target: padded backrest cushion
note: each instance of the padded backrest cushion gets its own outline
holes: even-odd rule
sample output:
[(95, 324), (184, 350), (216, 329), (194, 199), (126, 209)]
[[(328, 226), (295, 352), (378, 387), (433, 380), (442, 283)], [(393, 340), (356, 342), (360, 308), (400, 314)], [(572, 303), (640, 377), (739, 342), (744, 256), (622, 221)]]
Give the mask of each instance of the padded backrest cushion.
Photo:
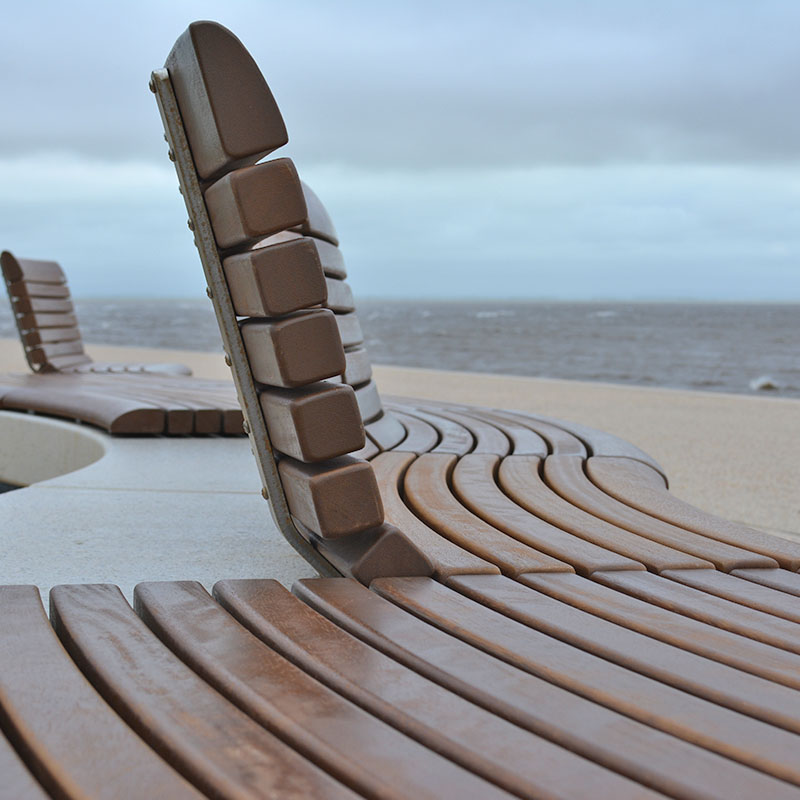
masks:
[(166, 61), (199, 177), (206, 180), (215, 178), (232, 168), (254, 163), (272, 151), (286, 144), (288, 137), (282, 117), (268, 86), (256, 64), (237, 37), (218, 23), (202, 21), (192, 23), (176, 42)]

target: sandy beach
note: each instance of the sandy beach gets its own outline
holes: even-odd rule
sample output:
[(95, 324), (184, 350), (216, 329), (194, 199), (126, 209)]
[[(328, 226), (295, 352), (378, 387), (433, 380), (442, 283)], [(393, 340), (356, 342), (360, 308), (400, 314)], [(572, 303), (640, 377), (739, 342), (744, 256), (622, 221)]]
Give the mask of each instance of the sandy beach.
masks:
[[(529, 411), (590, 425), (625, 438), (655, 457), (665, 469), (675, 494), (701, 508), (780, 535), (800, 538), (800, 459), (796, 453), (800, 435), (800, 400), (610, 385), (598, 383), (376, 366), (375, 373), (381, 393), (437, 400), (446, 400)], [(86, 349), (98, 361), (176, 361), (189, 365), (198, 377), (228, 379), (229, 371), (221, 355), (191, 351), (91, 346)], [(27, 371), (18, 340), (0, 339), (0, 372)]]

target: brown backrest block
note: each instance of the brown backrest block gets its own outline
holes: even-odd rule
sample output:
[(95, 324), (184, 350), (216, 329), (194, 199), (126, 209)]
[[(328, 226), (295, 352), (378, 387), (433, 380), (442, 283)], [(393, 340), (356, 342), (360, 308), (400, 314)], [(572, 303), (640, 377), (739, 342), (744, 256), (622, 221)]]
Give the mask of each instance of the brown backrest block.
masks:
[(345, 383), (355, 386), (365, 383), (370, 379), (372, 374), (371, 365), (368, 354), (365, 348), (360, 345), (351, 349), (346, 350), (345, 354), (346, 362), (346, 368), (343, 374), (343, 379)]
[(326, 303), (326, 283), (316, 247), (309, 238), (299, 238), (231, 256), (222, 262), (236, 315), (242, 316), (267, 317), (284, 315), (300, 309)]
[(254, 242), (297, 224), (306, 217), (306, 206), (296, 169), (290, 159), (283, 158), (239, 169), (225, 175), (205, 191), (206, 204), (217, 243), (223, 249)]
[(254, 61), (237, 37), (215, 22), (200, 21), (191, 24), (177, 41), (166, 61), (197, 171), (202, 180), (212, 179), (226, 169), (254, 163), (288, 141), (285, 125), (271, 92)]
[(326, 277), (327, 291), (327, 295), (326, 306), (337, 313), (344, 313), (353, 312), (355, 308), (354, 300), (352, 291), (349, 285), (344, 281), (336, 278)]
[(298, 225), (297, 229), (304, 234), (325, 240), (338, 247), (339, 242), (337, 233), (327, 210), (318, 197), (305, 182), (301, 182), (307, 208), (307, 217)]
[(316, 382), (342, 373), (345, 368), (345, 359), (333, 313), (326, 309), (316, 309), (297, 313), (274, 321), (247, 319), (241, 326), (242, 336), (252, 372), (256, 381), (273, 386), (289, 388)]
[[(347, 277), (343, 256), (338, 247), (320, 239), (308, 237), (309, 241), (315, 246), (321, 265), (326, 276), (342, 279)], [(301, 238), (302, 234), (298, 231), (286, 230), (261, 240), (253, 245), (254, 248), (264, 247)]]
[(16, 283), (22, 281), (31, 281), (50, 284), (64, 284), (66, 279), (62, 269), (56, 262), (30, 259), (18, 259), (10, 251), (3, 251), (0, 255), (0, 263), (6, 283)]
[(362, 343), (364, 338), (362, 330), (356, 312), (342, 314), (337, 314), (336, 320), (343, 346), (346, 347), (352, 347)]
[(302, 462), (318, 462), (356, 451), (364, 446), (365, 437), (360, 415), (354, 392), (350, 386), (322, 382), (294, 390), (268, 389), (260, 392), (260, 402), (265, 415), (273, 448)]
[(279, 463), (279, 471), (290, 511), (302, 524), (323, 538), (337, 538), (379, 526), (383, 521), (383, 508), (374, 472), (369, 463), (349, 456), (344, 456), (321, 464), (307, 464), (290, 459), (282, 459)]

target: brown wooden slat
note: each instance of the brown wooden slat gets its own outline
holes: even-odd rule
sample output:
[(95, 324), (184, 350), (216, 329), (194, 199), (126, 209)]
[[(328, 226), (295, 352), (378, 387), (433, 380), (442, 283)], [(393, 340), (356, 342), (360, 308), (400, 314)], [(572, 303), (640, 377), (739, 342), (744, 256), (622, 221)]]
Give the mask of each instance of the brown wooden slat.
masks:
[(760, 585), (714, 570), (682, 571), (664, 571), (663, 576), (707, 593), (796, 623), (800, 623), (800, 603), (793, 596), (767, 586)]
[(793, 783), (800, 784), (800, 764), (796, 757), (800, 740), (796, 735), (690, 695), (549, 637), (467, 599), (436, 582), (425, 578), (387, 578), (373, 582), (373, 589), (422, 619), (503, 660), (513, 666), (544, 678), (613, 709), (693, 743)]
[(731, 571), (732, 575), (797, 596), (800, 596), (800, 574), (782, 569), (778, 570), (770, 569), (744, 569)]
[(36, 328), (58, 328), (73, 327), (77, 326), (77, 319), (74, 314), (46, 313), (29, 313), (22, 315), (19, 319), (19, 326), (24, 330)]
[(209, 217), (219, 248), (229, 248), (253, 242), (296, 224), (305, 216), (305, 205), (296, 169), (290, 159), (281, 158), (251, 166), (243, 167), (228, 173), (205, 190), (205, 199)]
[(302, 757), (213, 690), (157, 640), (128, 605), (117, 588), (106, 585), (56, 587), (51, 593), (51, 617), (61, 640), (101, 694), (141, 737), (202, 791), (213, 796), (240, 796), (246, 792), (255, 797), (353, 797), (352, 793)]
[(439, 442), (430, 452), (443, 454), (448, 453), (460, 456), (470, 452), (474, 446), (474, 438), (467, 428), (443, 417), (431, 415), (416, 408), (403, 407), (403, 411), (409, 415), (419, 418), (431, 425), (437, 430), (439, 437)]
[(26, 295), (30, 297), (55, 298), (69, 298), (71, 293), (66, 283), (61, 284), (53, 283), (44, 283), (28, 280), (24, 280), (17, 283), (8, 284), (9, 295), (15, 297)]
[(342, 377), (344, 382), (353, 386), (359, 386), (369, 381), (372, 375), (371, 364), (367, 350), (362, 346), (355, 346), (345, 351), (346, 367)]
[(551, 421), (547, 421), (522, 412), (498, 411), (493, 410), (493, 414), (525, 426), (537, 433), (548, 445), (549, 451), (554, 454), (588, 456), (588, 452), (582, 441)]
[(14, 301), (13, 306), (15, 313), (74, 313), (74, 307), (70, 299), (28, 296), (18, 296)]
[(535, 516), (515, 503), (497, 487), (494, 476), (500, 459), (496, 456), (471, 453), (459, 459), (453, 471), (452, 480), (453, 492), (468, 509), (491, 525), (527, 545), (571, 565), (578, 572), (584, 575), (603, 569), (625, 569), (644, 570), (644, 566), (640, 563), (568, 533)]
[(612, 525), (587, 513), (568, 502), (551, 490), (543, 481), (539, 472), (541, 459), (531, 456), (509, 456), (502, 461), (498, 474), (499, 485), (512, 500), (535, 515), (583, 539), (642, 563), (649, 569), (657, 571), (674, 568), (706, 568), (712, 566), (710, 562), (699, 559)]
[(373, 471), (369, 463), (346, 455), (318, 464), (307, 464), (288, 458), (281, 459), (278, 465), (280, 476), (290, 511), (301, 523), (322, 538), (337, 538), (379, 526), (383, 521), (383, 511), (379, 492)]
[(421, 407), (426, 411), (464, 426), (473, 436), (475, 443), (471, 453), (490, 454), (505, 456), (510, 452), (511, 447), (509, 438), (500, 430), (488, 421), (472, 416), (464, 415), (445, 407), (433, 407), (429, 408)]
[(598, 572), (591, 577), (605, 585), (628, 593), (635, 597), (732, 632), (800, 655), (800, 629), (797, 624), (726, 600), (661, 577), (644, 573)]
[(29, 350), (29, 353), (36, 363), (47, 363), (53, 358), (61, 356), (84, 356), (86, 363), (90, 361), (89, 357), (85, 355), (82, 343), (80, 339), (76, 339), (71, 341), (43, 344)]
[(548, 484), (565, 499), (589, 513), (641, 536), (709, 561), (724, 571), (745, 567), (776, 567), (777, 563), (768, 557), (695, 534), (648, 516), (623, 504), (602, 492), (589, 481), (583, 471), (583, 460), (576, 456), (566, 456), (552, 455), (544, 461), (544, 477)]
[(193, 22), (177, 41), (167, 58), (166, 64), (179, 106), (184, 128), (191, 148), (195, 166), (201, 178), (210, 178), (228, 168), (254, 162), (286, 143), (288, 138), (281, 115), (260, 70), (239, 40), (229, 31), (215, 22)]
[(586, 474), (599, 488), (616, 499), (644, 513), (710, 538), (750, 550), (775, 559), (781, 566), (794, 571), (800, 570), (800, 544), (754, 530), (744, 525), (717, 517), (697, 509), (666, 491), (663, 482), (657, 473), (644, 464), (627, 458), (593, 457), (586, 462)]
[(366, 442), (355, 394), (350, 386), (322, 382), (292, 390), (278, 389), (266, 389), (258, 393), (273, 447), (283, 453), (303, 462), (322, 461), (360, 449)]
[(380, 397), (375, 382), (371, 380), (369, 382), (355, 389), (355, 397), (362, 420), (367, 423), (377, 420), (383, 412)]
[(307, 216), (303, 221), (297, 224), (296, 229), (303, 234), (324, 240), (335, 246), (339, 244), (338, 236), (330, 216), (319, 198), (305, 182), (301, 182), (307, 210)]
[(313, 383), (343, 373), (345, 366), (345, 360), (333, 313), (324, 308), (296, 313), (273, 322), (253, 319), (245, 321), (241, 327), (242, 335), (249, 362), (255, 380), (268, 385), (289, 388)]
[(490, 784), (440, 756), (376, 718), (305, 673), (257, 639), (214, 602), (198, 583), (141, 583), (135, 590), (136, 610), (158, 637), (205, 681), (260, 724), (278, 735), (287, 744), (349, 787), (366, 796), (392, 798), (440, 798), (446, 794), (476, 798), (508, 796)]
[(800, 733), (800, 692), (662, 642), (589, 614), (502, 576), (456, 576), (448, 581), (448, 585), (475, 601), (527, 626), (612, 662), (714, 703), (795, 733)]
[(648, 636), (793, 688), (800, 689), (800, 656), (729, 632), (633, 597), (625, 593), (573, 575), (551, 574), (531, 574), (520, 576), (520, 582), (599, 617), (640, 632)]
[[(215, 586), (215, 596), (256, 635), (333, 689), (443, 755), (521, 796), (585, 796), (587, 785), (592, 785), (598, 793), (616, 797), (641, 790), (571, 754), (440, 687), (351, 636), (289, 594), (277, 582), (253, 581), (222, 581)], [(585, 736), (589, 757), (600, 760), (608, 744), (594, 742), (591, 736)], [(681, 780), (668, 780), (671, 786)]]
[[(424, 622), (389, 602), (380, 604), (364, 597), (367, 590), (347, 582), (328, 579), (301, 581), (293, 587), (296, 594), (341, 627), (405, 665), (512, 722), (562, 742), (578, 753), (590, 752), (595, 759), (672, 795), (686, 798), (732, 796), (748, 798), (773, 790), (793, 796), (796, 789), (730, 760), (641, 723), (553, 684), (551, 678), (544, 679), (517, 669)], [(429, 580), (423, 584), (448, 591)], [(702, 703), (690, 697), (692, 703)]]
[[(36, 586), (6, 586), (0, 588), (0, 703), (3, 728), (38, 779), (55, 797), (164, 797), (197, 798), (201, 796), (135, 735), (87, 681), (63, 649), (48, 622)], [(0, 780), (0, 794), (10, 797), (27, 798), (28, 794), (9, 794), (8, 775), (3, 771)]]
[(326, 296), (325, 280), (316, 249), (309, 239), (300, 238), (287, 242), (252, 250), (225, 258), (222, 263), (236, 315), (262, 317), (280, 316), (302, 309), (324, 303)]
[(20, 797), (29, 800), (46, 800), (51, 797), (33, 777), (12, 746), (0, 731), (0, 775), (2, 775), (2, 785), (0, 785), (0, 799), (5, 800), (15, 800)]
[(351, 287), (345, 281), (328, 276), (325, 280), (327, 288), (327, 299), (325, 302), (326, 307), (337, 313), (347, 313), (355, 311), (355, 307), (353, 295)]
[(22, 337), (24, 345), (31, 346), (35, 346), (44, 343), (52, 343), (66, 341), (80, 340), (81, 336), (79, 328), (75, 325), (62, 328), (49, 328), (33, 329), (26, 332)]
[(509, 439), (511, 443), (511, 452), (516, 455), (535, 455), (545, 459), (548, 453), (547, 445), (540, 435), (528, 428), (508, 418), (502, 418), (487, 410), (474, 408), (461, 410), (464, 415), (487, 420), (500, 429)]
[(408, 537), (432, 562), (437, 579), (443, 580), (454, 574), (489, 573), (499, 573), (499, 568), (489, 561), (453, 543), (426, 525), (408, 508), (400, 494), (399, 487), (405, 471), (414, 458), (414, 454), (399, 452), (379, 454), (371, 461), (380, 490), (386, 520), (403, 531)]
[(265, 247), (280, 243), (303, 238), (314, 246), (323, 269), (325, 275), (344, 280), (347, 275), (342, 253), (337, 246), (325, 241), (311, 237), (302, 237), (302, 234), (296, 231), (281, 231), (254, 244), (253, 248)]
[(54, 392), (46, 385), (15, 387), (2, 396), (2, 408), (7, 409), (30, 411), (83, 421), (103, 428), (113, 434), (135, 433), (140, 434), (156, 434), (165, 431), (165, 417), (162, 409), (117, 396), (71, 390)]
[(390, 450), (394, 448), (402, 442), (406, 435), (406, 430), (402, 423), (390, 412), (382, 412), (381, 416), (365, 425), (367, 435), (379, 446), (381, 450)]
[(30, 281), (53, 284), (65, 284), (64, 274), (57, 262), (41, 260), (18, 258), (8, 251), (3, 251), (0, 255), (0, 265), (6, 282), (15, 284), (21, 281)]
[(448, 477), (456, 461), (455, 455), (428, 453), (420, 456), (408, 467), (403, 484), (407, 505), (429, 526), (456, 544), (497, 565), (503, 573), (513, 576), (527, 572), (542, 571), (573, 571), (572, 567), (567, 564), (528, 546), (490, 525), (472, 513), (455, 498), (448, 487)]
[(392, 407), (391, 412), (403, 425), (407, 432), (406, 437), (392, 449), (399, 452), (408, 452), (419, 454), (429, 451), (435, 447), (439, 440), (438, 432), (433, 426), (419, 418), (397, 411)]
[(356, 314), (354, 312), (343, 314), (336, 314), (336, 320), (343, 346), (350, 348), (354, 347), (362, 343), (364, 338), (362, 330)]

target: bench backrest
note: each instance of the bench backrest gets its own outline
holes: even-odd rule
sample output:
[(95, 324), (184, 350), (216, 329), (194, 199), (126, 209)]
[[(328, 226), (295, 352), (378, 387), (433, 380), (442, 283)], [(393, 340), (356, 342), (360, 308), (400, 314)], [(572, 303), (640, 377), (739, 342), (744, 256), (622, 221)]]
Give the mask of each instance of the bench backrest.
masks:
[(78, 366), (92, 361), (85, 353), (64, 271), (56, 262), (17, 258), (10, 251), (4, 251), (0, 256), (0, 264), (8, 292), (15, 321), (28, 364), (33, 372), (51, 372)]
[(291, 159), (260, 160), (288, 141), (282, 116), (255, 62), (232, 32), (213, 22), (196, 22), (178, 40), (166, 60), (166, 70), (154, 71), (151, 86), (157, 99), (194, 233), (265, 489), (278, 525), (292, 544), (323, 573), (332, 573), (328, 561), (366, 581), (379, 574), (429, 574), (430, 566), (401, 533), (384, 524), (380, 494), (371, 464), (359, 456), (378, 449), (365, 435), (365, 424), (381, 432), (401, 424), (384, 414), (371, 372), (333, 223), (316, 195), (300, 181)]

